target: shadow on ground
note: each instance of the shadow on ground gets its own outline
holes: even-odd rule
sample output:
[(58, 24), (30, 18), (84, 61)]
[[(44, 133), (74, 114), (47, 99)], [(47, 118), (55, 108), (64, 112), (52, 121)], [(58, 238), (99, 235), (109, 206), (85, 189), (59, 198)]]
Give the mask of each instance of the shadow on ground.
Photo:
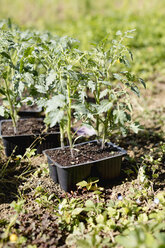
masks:
[[(137, 178), (139, 168), (142, 164), (145, 156), (150, 154), (151, 150), (157, 147), (158, 147), (165, 142), (164, 133), (160, 131), (162, 130), (155, 127), (149, 128), (145, 127), (143, 131), (141, 131), (137, 134), (131, 133), (128, 134), (127, 137), (117, 139), (114, 137), (112, 142), (116, 143), (127, 151), (127, 156), (123, 159), (120, 177), (117, 179), (111, 181), (111, 183), (104, 182), (99, 185), (104, 186), (107, 188), (111, 188), (114, 186), (120, 185), (124, 182), (127, 181), (131, 182), (133, 180)], [(157, 188), (163, 189), (165, 186), (165, 181), (164, 183), (165, 175), (165, 155), (163, 155), (161, 162), (159, 165), (159, 175), (158, 177), (154, 179), (152, 178), (152, 174), (150, 170), (151, 164), (148, 164), (147, 173), (148, 176), (150, 180), (153, 180), (155, 189), (159, 189)], [(157, 157), (157, 153), (153, 153), (153, 158)]]

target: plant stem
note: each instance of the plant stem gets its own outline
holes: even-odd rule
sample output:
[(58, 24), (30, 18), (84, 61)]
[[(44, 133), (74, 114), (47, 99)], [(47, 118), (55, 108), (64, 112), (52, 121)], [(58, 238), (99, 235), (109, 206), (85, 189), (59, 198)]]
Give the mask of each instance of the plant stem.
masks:
[(64, 149), (64, 132), (62, 124), (60, 124), (60, 136), (61, 148)]
[(7, 99), (9, 103), (10, 113), (14, 129), (14, 134), (16, 134), (16, 123), (17, 125), (16, 120), (17, 112), (13, 106), (12, 101), (10, 96), (9, 87), (8, 79), (3, 80), (5, 81), (5, 88)]
[(71, 151), (71, 155), (73, 158), (73, 145), (72, 141), (71, 128), (71, 106), (72, 102), (70, 88), (70, 80), (68, 75), (67, 80), (67, 85), (68, 99), (69, 103), (68, 101), (68, 108), (67, 112), (68, 118), (67, 133), (69, 141), (70, 151)]
[(103, 134), (102, 140), (102, 144), (101, 148), (104, 149), (105, 145), (105, 141), (107, 137), (108, 123), (110, 119), (111, 111), (111, 109), (109, 109), (107, 113), (107, 114), (104, 125)]
[[(96, 76), (96, 104), (100, 105), (98, 104), (100, 104), (100, 98), (99, 100), (100, 92), (100, 86), (98, 84), (98, 79)], [(99, 138), (99, 127), (100, 123), (99, 119), (99, 115), (97, 113), (96, 120), (96, 127), (97, 135)]]

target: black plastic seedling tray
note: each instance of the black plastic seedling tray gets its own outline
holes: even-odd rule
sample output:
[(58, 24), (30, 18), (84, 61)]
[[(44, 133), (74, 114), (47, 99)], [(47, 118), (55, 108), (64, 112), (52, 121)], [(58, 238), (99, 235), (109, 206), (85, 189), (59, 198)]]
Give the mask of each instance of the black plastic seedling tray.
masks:
[[(121, 167), (122, 157), (126, 155), (126, 151), (123, 149), (110, 142), (109, 141), (108, 145), (111, 145), (115, 150), (119, 152), (119, 154), (94, 161), (81, 164), (71, 165), (67, 166), (63, 166), (57, 163), (53, 160), (51, 158), (47, 153), (48, 150), (53, 150), (60, 149), (62, 148), (56, 148), (44, 150), (43, 152), (47, 157), (49, 168), (49, 172), (50, 176), (53, 180), (55, 183), (59, 183), (62, 189), (66, 191), (74, 190), (76, 187), (76, 183), (77, 183), (88, 178), (89, 177), (98, 177), (100, 180), (108, 183), (112, 179), (116, 178), (120, 175)], [(85, 142), (75, 145), (76, 146), (93, 142), (98, 142), (95, 140), (93, 141)]]
[(38, 118), (41, 117), (42, 109), (43, 108), (37, 108), (33, 110), (20, 110), (18, 113), (18, 115), (22, 118), (36, 118), (34, 117)]
[[(38, 118), (40, 117), (41, 119), (42, 115), (41, 117), (42, 113), (42, 108), (35, 107), (37, 108), (33, 109), (30, 110), (28, 109), (26, 110), (19, 110), (18, 112), (18, 116), (20, 116), (22, 118)], [(4, 118), (4, 117), (0, 115), (0, 120), (6, 120), (6, 118)], [(8, 118), (9, 119), (11, 119), (10, 115)]]
[(38, 138), (41, 137), (41, 139), (36, 141), (34, 148), (36, 149), (36, 153), (39, 154), (41, 154), (43, 150), (48, 149), (55, 147), (59, 147), (60, 145), (60, 132), (49, 133), (45, 133), (40, 135), (27, 135), (29, 134), (21, 135), (16, 135), (10, 136), (2, 135), (1, 132), (1, 127), (2, 123), (12, 121), (10, 120), (1, 120), (0, 123), (0, 135), (1, 135), (5, 151), (6, 156), (10, 156), (13, 152), (14, 150), (14, 155), (24, 155), (24, 152), (25, 154), (27, 148), (31, 146), (34, 141)]

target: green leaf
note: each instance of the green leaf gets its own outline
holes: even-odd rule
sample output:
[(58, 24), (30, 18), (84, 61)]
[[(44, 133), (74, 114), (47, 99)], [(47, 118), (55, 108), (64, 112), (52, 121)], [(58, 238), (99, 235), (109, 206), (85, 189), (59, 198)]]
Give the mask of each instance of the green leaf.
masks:
[(110, 90), (107, 89), (103, 90), (100, 94), (99, 100), (100, 99), (106, 96), (109, 91)]
[(96, 85), (96, 83), (92, 81), (88, 81), (88, 86), (90, 90), (91, 88), (92, 94), (94, 92)]
[(76, 184), (76, 186), (80, 186), (81, 188), (86, 186), (88, 183), (84, 180)]
[(119, 80), (120, 81), (123, 79), (121, 75), (117, 73), (114, 73), (113, 75), (115, 79)]
[(24, 52), (24, 56), (26, 57), (32, 54), (32, 51), (34, 51), (34, 47), (27, 47)]
[(22, 58), (20, 61), (20, 68), (19, 69), (21, 74), (23, 72), (24, 64), (24, 62)]
[(65, 96), (61, 94), (54, 96), (49, 100), (47, 101), (46, 112), (47, 113), (48, 113), (52, 111), (56, 111), (59, 107), (64, 107), (65, 105)]
[(50, 127), (52, 127), (56, 125), (58, 122), (59, 124), (61, 120), (64, 116), (64, 111), (62, 110), (56, 110), (58, 111), (50, 112), (47, 118), (45, 118), (45, 120), (46, 124), (48, 120), (48, 125), (50, 122)]
[(90, 200), (88, 200), (85, 202), (85, 206), (88, 208), (94, 208), (95, 206), (94, 202)]
[(18, 91), (21, 96), (22, 91), (23, 93), (24, 87), (24, 83), (21, 81), (19, 81), (18, 86)]
[(29, 86), (31, 86), (34, 82), (33, 78), (31, 74), (27, 72), (27, 73), (24, 74), (24, 79)]
[(122, 236), (120, 235), (115, 238), (115, 241), (119, 244), (123, 246), (125, 248), (137, 248), (138, 246), (138, 242), (136, 238), (136, 236), (131, 233), (129, 236)]
[(138, 216), (138, 221), (142, 223), (144, 223), (148, 221), (148, 217), (146, 213), (143, 213)]
[(0, 106), (0, 116), (4, 116), (5, 114), (5, 108), (2, 106)]
[(78, 239), (76, 243), (77, 247), (78, 248), (85, 248), (90, 247), (90, 245), (87, 240), (79, 239)]
[(129, 49), (128, 51), (133, 62), (133, 55), (131, 51)]
[(120, 124), (118, 123), (124, 124), (124, 123), (126, 119), (126, 115), (124, 111), (122, 110), (115, 110), (114, 109), (113, 114), (115, 117), (115, 124)]
[(132, 87), (131, 85), (131, 90), (139, 97), (140, 97), (140, 93), (138, 87), (134, 85)]
[(8, 59), (11, 59), (9, 54), (5, 52), (1, 52), (0, 54), (4, 57)]
[(96, 222), (99, 224), (104, 224), (105, 218), (102, 214), (100, 214), (96, 216)]
[(1, 88), (0, 89), (0, 94), (5, 95), (6, 95), (5, 89)]
[(140, 83), (143, 85), (146, 90), (146, 85), (143, 79), (141, 78), (139, 78)]
[(138, 133), (139, 129), (139, 125), (134, 124), (136, 123), (131, 123), (130, 128), (131, 128), (133, 132)]
[(56, 74), (54, 70), (52, 70), (49, 74), (47, 78), (46, 79), (46, 84), (47, 86), (51, 85), (56, 78)]
[(106, 112), (112, 108), (113, 104), (114, 103), (107, 101), (109, 100), (102, 100), (100, 103), (99, 107), (98, 108), (98, 114), (100, 114)]
[(82, 208), (76, 208), (72, 211), (72, 215), (75, 216), (80, 214), (84, 209)]

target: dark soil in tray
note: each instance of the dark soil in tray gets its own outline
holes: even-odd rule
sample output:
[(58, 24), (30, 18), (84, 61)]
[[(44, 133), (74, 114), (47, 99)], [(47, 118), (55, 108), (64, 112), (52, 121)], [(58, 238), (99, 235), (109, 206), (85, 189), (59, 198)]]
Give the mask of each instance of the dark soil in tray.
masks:
[(73, 150), (74, 157), (72, 159), (71, 154), (69, 147), (68, 147), (63, 150), (59, 149), (55, 150), (51, 150), (46, 152), (54, 161), (63, 166), (67, 166), (79, 164), (94, 161), (108, 157), (114, 156), (115, 155), (119, 155), (120, 153), (117, 149), (112, 146), (108, 146), (103, 149), (96, 143), (89, 143), (85, 144), (76, 146)]
[[(36, 135), (41, 134), (46, 132), (47, 133), (52, 133), (57, 132), (60, 130), (56, 127), (50, 128), (47, 130), (46, 131), (46, 127), (43, 121), (44, 120), (34, 118), (30, 118), (28, 119), (22, 119), (18, 120), (17, 127), (17, 131), (16, 135), (28, 135), (26, 134), (30, 135), (34, 134)], [(10, 136), (14, 135), (14, 131), (12, 123), (12, 121), (2, 122), (2, 132), (1, 130), (2, 135), (9, 136)]]

